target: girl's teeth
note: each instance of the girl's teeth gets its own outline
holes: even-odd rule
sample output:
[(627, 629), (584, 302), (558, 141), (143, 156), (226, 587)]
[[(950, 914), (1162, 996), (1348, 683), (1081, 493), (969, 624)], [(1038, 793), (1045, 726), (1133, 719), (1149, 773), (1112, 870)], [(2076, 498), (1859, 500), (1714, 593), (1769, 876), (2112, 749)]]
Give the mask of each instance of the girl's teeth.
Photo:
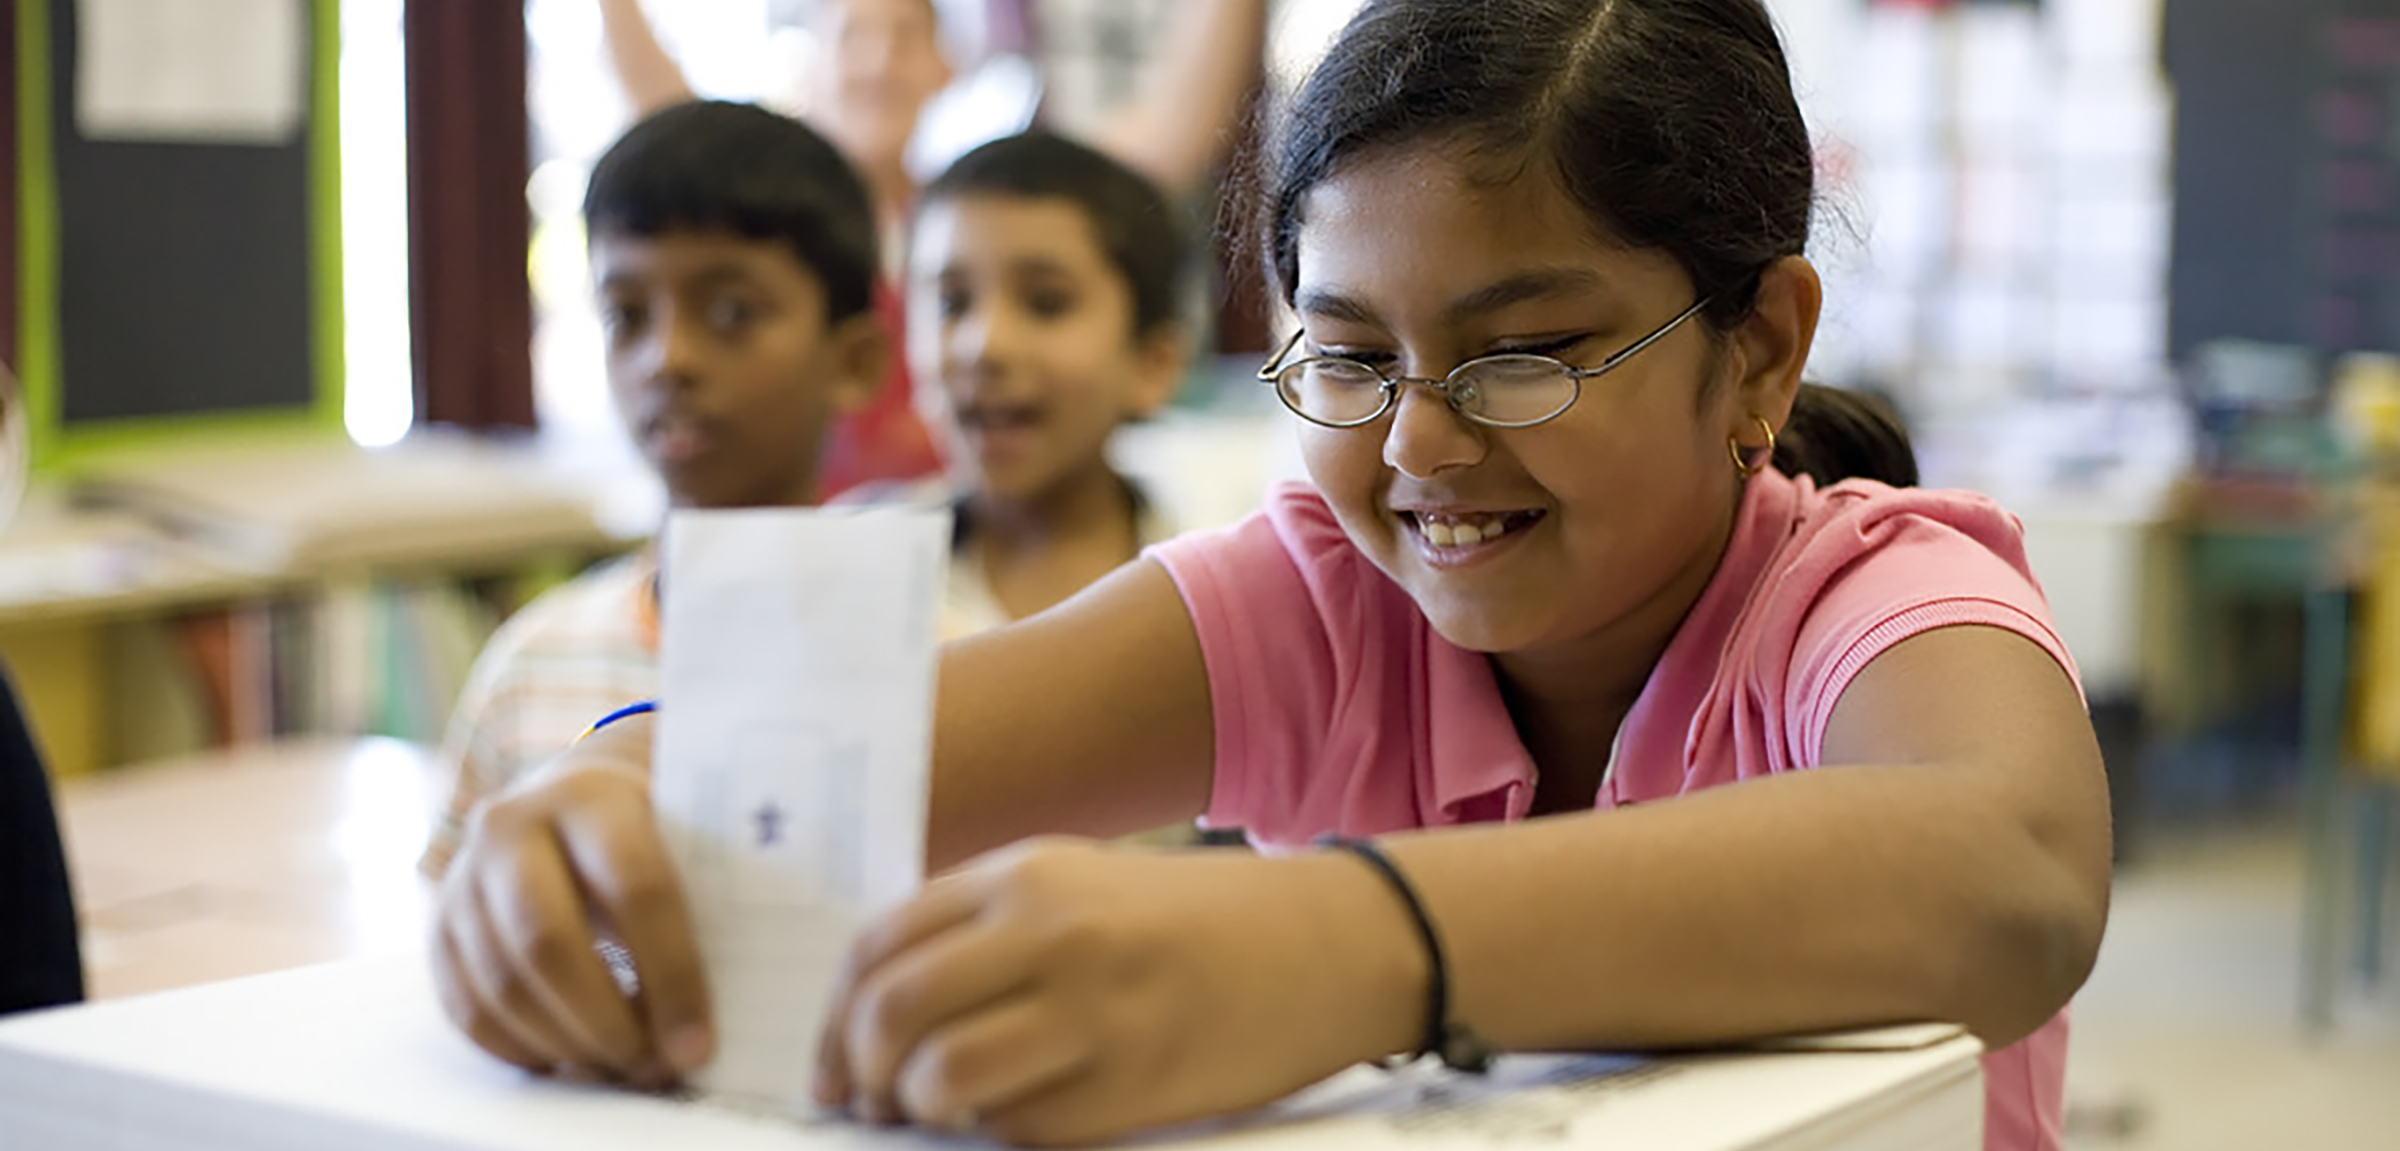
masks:
[(1419, 519), (1420, 529), (1428, 541), (1437, 546), (1446, 547), (1468, 547), (1501, 537), (1508, 528), (1504, 517), (1481, 521), (1462, 520), (1453, 522)]

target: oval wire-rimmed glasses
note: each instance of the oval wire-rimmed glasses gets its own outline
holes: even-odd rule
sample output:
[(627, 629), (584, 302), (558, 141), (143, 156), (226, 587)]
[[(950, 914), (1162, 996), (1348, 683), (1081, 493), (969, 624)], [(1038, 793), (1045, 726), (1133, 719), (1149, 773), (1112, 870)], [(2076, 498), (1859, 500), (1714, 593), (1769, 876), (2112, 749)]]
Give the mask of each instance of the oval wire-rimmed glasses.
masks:
[(1502, 353), (1474, 358), (1458, 365), (1443, 379), (1391, 375), (1358, 360), (1335, 356), (1309, 357), (1285, 363), (1306, 333), (1297, 330), (1255, 376), (1274, 389), (1284, 406), (1305, 420), (1329, 428), (1356, 428), (1376, 421), (1396, 405), (1403, 384), (1419, 384), (1440, 393), (1451, 409), (1470, 422), (1493, 428), (1524, 428), (1544, 423), (1564, 413), (1580, 398), (1582, 382), (1608, 373), (1677, 329), (1708, 306), (1712, 299), (1705, 296), (1660, 327), (1591, 368), (1578, 368), (1551, 357), (1527, 353)]

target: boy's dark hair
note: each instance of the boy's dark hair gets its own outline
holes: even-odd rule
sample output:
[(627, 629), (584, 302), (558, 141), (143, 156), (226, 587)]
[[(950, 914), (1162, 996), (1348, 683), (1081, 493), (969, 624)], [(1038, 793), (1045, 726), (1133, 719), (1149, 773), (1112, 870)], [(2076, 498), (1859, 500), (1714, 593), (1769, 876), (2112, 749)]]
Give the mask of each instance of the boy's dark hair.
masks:
[(1036, 131), (992, 140), (963, 155), (923, 191), (922, 203), (984, 195), (1029, 198), (1060, 198), (1074, 203), (1092, 223), (1105, 254), (1132, 289), (1135, 334), (1146, 334), (1180, 317), (1182, 276), (1190, 245), (1175, 210), (1153, 183), (1124, 164), (1092, 148), (1051, 133)]
[[(1779, 259), (1804, 252), (1814, 203), (1813, 152), (1773, 21), (1759, 0), (1369, 0), (1283, 112), (1279, 135), (1266, 156), (1258, 206), (1268, 269), (1289, 301), (1296, 282), (1296, 241), (1304, 197), (1343, 165), (1373, 150), (1438, 140), (1459, 142), (1503, 164), (1549, 163), (1570, 195), (1610, 234), (1633, 246), (1672, 254), (1710, 305), (1701, 316), (1715, 332), (1730, 330), (1753, 314), (1761, 273)], [(1804, 385), (1775, 463), (1787, 473), (1914, 482), (1914, 458), (1896, 420), (1836, 390)]]
[(673, 105), (638, 122), (606, 151), (593, 168), (583, 206), (588, 235), (613, 232), (646, 237), (677, 229), (729, 231), (747, 238), (784, 244), (819, 283), (826, 296), (828, 322), (839, 322), (869, 309), (880, 268), (873, 208), (863, 181), (830, 142), (800, 122), (749, 104), (705, 101)]

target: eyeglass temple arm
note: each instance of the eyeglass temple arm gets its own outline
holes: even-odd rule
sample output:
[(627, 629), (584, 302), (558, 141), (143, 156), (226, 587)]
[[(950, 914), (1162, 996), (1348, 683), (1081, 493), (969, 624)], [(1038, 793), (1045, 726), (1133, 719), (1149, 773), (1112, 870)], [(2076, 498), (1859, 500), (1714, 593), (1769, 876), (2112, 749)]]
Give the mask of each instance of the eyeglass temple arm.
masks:
[(1684, 311), (1635, 343), (1611, 355), (1599, 364), (1589, 368), (1570, 369), (1569, 375), (1578, 380), (1591, 378), (1608, 372), (1670, 334), (1713, 302), (1713, 296), (1704, 296)]
[(1279, 374), (1285, 359), (1297, 346), (1305, 334), (1305, 329), (1296, 329), (1286, 340), (1277, 351), (1255, 374), (1255, 378), (1262, 383), (1273, 383)]

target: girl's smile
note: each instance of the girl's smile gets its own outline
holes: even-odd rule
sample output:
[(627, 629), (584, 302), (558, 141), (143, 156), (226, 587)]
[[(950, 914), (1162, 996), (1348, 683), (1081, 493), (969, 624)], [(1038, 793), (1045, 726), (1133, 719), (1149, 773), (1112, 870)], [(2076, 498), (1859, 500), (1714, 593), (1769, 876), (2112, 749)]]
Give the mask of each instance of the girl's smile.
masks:
[(1427, 503), (1392, 509), (1418, 550), (1419, 555), (1430, 567), (1455, 569), (1483, 562), (1506, 551), (1540, 526), (1547, 513), (1541, 508), (1489, 509), (1460, 505)]

